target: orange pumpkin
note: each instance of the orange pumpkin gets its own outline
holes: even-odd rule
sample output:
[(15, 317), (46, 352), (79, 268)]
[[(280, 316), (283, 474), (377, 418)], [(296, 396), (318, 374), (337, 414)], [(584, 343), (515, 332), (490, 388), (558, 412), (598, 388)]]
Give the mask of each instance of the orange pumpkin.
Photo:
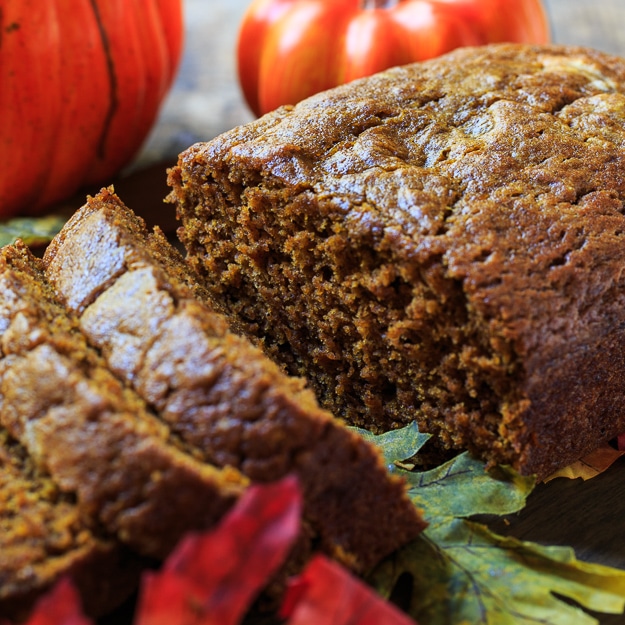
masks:
[(183, 39), (182, 0), (5, 0), (0, 7), (0, 218), (21, 214), (34, 214), (71, 195), (85, 185), (105, 183), (135, 156), (153, 125), (163, 99), (170, 87), (180, 59)]
[(238, 43), (238, 67), (240, 83), (249, 106), (258, 116), (284, 104), (293, 104), (312, 94), (390, 67), (437, 56), (457, 47), (507, 41), (543, 43), (549, 40), (549, 26), (542, 0), (252, 0), (242, 20)]

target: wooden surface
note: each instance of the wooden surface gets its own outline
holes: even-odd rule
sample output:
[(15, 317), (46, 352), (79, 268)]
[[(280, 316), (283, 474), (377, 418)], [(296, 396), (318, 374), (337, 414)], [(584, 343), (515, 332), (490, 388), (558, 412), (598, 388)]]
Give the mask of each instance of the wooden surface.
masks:
[[(187, 37), (185, 54), (175, 87), (164, 105), (160, 119), (134, 167), (134, 173), (118, 182), (117, 189), (126, 201), (150, 220), (171, 222), (172, 215), (162, 212), (162, 199), (165, 189), (164, 163), (170, 162), (182, 150), (195, 141), (209, 139), (234, 126), (251, 120), (252, 116), (244, 104), (236, 80), (234, 58), (237, 26), (247, 5), (247, 0), (186, 0)], [(625, 568), (625, 540), (621, 531), (625, 514), (625, 461), (619, 461), (608, 472), (588, 482), (559, 479), (538, 487), (531, 497), (528, 506), (521, 514), (510, 517), (495, 528), (522, 538), (546, 544), (573, 546), (579, 558)], [(554, 41), (586, 45), (608, 52), (625, 56), (625, 0), (546, 0)], [(600, 617), (601, 624), (625, 623), (625, 616)], [(512, 8), (515, 0), (509, 0)]]

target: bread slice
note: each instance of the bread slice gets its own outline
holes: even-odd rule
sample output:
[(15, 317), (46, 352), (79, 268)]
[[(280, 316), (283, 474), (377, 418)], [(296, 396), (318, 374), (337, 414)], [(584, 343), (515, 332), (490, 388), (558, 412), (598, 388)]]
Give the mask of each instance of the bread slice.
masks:
[(94, 347), (101, 351), (112, 371), (132, 386), (197, 458), (221, 467), (232, 467), (254, 482), (268, 482), (295, 472), (304, 488), (304, 517), (314, 533), (315, 545), (362, 573), (400, 545), (415, 537), (425, 525), (405, 494), (405, 484), (388, 473), (377, 450), (320, 408), (302, 380), (288, 377), (256, 347), (229, 330), (224, 320), (202, 298), (202, 289), (177, 252), (158, 229), (148, 234), (144, 223), (109, 189), (104, 189), (73, 216), (47, 249), (44, 258), (46, 275), (70, 312), (79, 316), (80, 328)]
[(178, 436), (147, 410), (143, 401), (112, 374), (94, 349), (90, 348), (71, 318), (57, 301), (43, 274), (42, 265), (19, 241), (15, 246), (5, 246), (0, 252), (0, 422), (22, 445), (40, 468), (49, 474), (62, 492), (74, 496), (82, 514), (100, 524), (111, 534), (145, 556), (164, 557), (187, 531), (207, 527), (215, 523), (247, 487), (249, 480), (233, 468), (218, 469), (195, 459), (187, 453)]
[(131, 595), (138, 585), (140, 569), (147, 564), (126, 549), (83, 516), (73, 497), (61, 491), (51, 477), (41, 470), (23, 446), (13, 439), (4, 428), (0, 428), (0, 616), (20, 623), (28, 614), (34, 601), (62, 577), (70, 577), (79, 588), (85, 612), (92, 616), (104, 615)]
[(625, 60), (582, 47), (499, 44), (458, 50), (440, 58), (387, 71), (310, 98), (186, 150), (169, 174), (170, 196), (182, 225), (178, 232), (193, 268), (201, 274), (221, 312), (293, 375), (306, 376), (322, 405), (350, 422), (380, 432), (414, 420), (446, 450), (469, 449), (492, 464), (507, 464), (524, 473), (543, 476), (583, 455), (625, 429), (625, 107)]

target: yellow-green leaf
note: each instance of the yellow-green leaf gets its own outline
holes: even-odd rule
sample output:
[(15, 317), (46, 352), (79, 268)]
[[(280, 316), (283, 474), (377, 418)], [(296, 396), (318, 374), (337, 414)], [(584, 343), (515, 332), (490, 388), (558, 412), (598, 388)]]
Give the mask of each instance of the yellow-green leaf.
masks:
[(624, 613), (625, 605), (625, 571), (577, 560), (573, 550), (567, 547), (547, 547), (498, 535), (471, 518), (480, 515), (507, 515), (522, 510), (534, 487), (535, 479), (520, 476), (506, 466), (487, 473), (484, 463), (465, 453), (430, 471), (419, 472), (402, 469), (401, 462), (421, 446), (422, 441), (414, 427), (395, 431), (391, 437), (367, 437), (371, 441), (380, 445), (387, 460), (394, 463), (394, 470), (408, 481), (410, 497), (430, 524), (418, 539), (389, 558), (375, 571), (369, 581), (384, 596), (389, 597), (408, 580), (410, 586), (408, 612), (422, 625), (595, 625), (597, 620), (583, 609), (612, 614)]
[(417, 425), (414, 423), (403, 428), (394, 430), (378, 435), (376, 435), (366, 430), (357, 428), (351, 428), (359, 434), (369, 442), (377, 446), (382, 453), (389, 472), (395, 472), (398, 465), (414, 456), (423, 446), (429, 439), (431, 435), (419, 432)]
[(502, 515), (517, 512), (525, 506), (527, 498), (534, 488), (535, 482), (534, 477), (523, 477), (504, 467), (487, 473), (484, 463), (472, 457), (467, 453), (463, 453), (441, 466), (426, 472), (402, 472), (409, 485), (409, 496), (418, 508), (424, 509), (427, 521), (448, 517), (467, 517), (482, 514)]
[(537, 625), (595, 625), (597, 620), (579, 607), (563, 601), (558, 595), (564, 596), (591, 610), (614, 614), (622, 613), (625, 606), (625, 571), (578, 561), (571, 549), (564, 547), (544, 547), (512, 538), (499, 536), (483, 525), (462, 519), (452, 519), (430, 525), (419, 539), (385, 562), (376, 572), (372, 582), (387, 597), (401, 575), (411, 575), (413, 583), (408, 612), (422, 625)]
[(42, 217), (25, 217), (15, 218), (0, 224), (0, 246), (2, 246), (14, 243), (17, 239), (21, 239), (28, 245), (45, 245), (58, 233), (66, 222), (67, 218), (57, 215), (49, 215)]

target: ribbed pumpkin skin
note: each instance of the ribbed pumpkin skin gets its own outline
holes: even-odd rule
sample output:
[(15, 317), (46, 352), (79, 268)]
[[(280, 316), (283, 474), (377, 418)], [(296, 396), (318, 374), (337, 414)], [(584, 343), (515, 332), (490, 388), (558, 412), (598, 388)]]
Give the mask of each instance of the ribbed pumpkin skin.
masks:
[(84, 185), (106, 183), (135, 156), (153, 125), (163, 99), (170, 87), (180, 60), (183, 41), (182, 0), (5, 0), (0, 6), (0, 218), (41, 212), (54, 203), (70, 196)]
[(396, 66), (433, 58), (459, 47), (501, 42), (546, 43), (550, 37), (548, 17), (542, 0), (251, 0), (241, 23), (237, 48), (239, 80), (247, 103), (255, 114), (262, 115), (282, 105), (293, 104), (323, 90)]

